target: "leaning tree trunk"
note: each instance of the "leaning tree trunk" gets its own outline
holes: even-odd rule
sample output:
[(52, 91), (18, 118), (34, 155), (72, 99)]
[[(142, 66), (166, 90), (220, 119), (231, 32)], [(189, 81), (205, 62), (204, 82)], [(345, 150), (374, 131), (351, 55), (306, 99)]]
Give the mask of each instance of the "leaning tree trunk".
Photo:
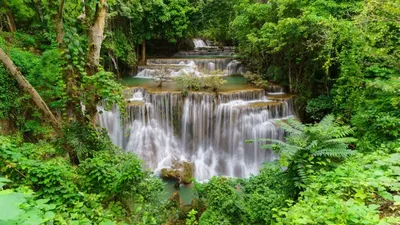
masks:
[[(30, 83), (25, 78), (16, 66), (3, 50), (0, 47), (0, 60), (4, 65), (7, 69), (11, 75), (18, 83), (22, 88), (25, 91), (32, 97), (32, 99), (38, 108), (44, 115), (46, 121), (48, 121), (55, 131), (59, 137), (63, 138), (63, 133), (61, 127), (61, 125), (44, 101), (38, 93)], [(71, 163), (75, 165), (79, 164), (79, 160), (77, 155), (75, 151), (68, 145), (64, 145), (69, 154)]]
[[(98, 71), (99, 64), (100, 58), (100, 53), (103, 40), (104, 31), (107, 12), (107, 0), (99, 0), (96, 5), (96, 9), (94, 21), (92, 26), (89, 31), (88, 38), (88, 50), (86, 60), (86, 72), (88, 76), (95, 75)], [(97, 112), (97, 105), (99, 100), (98, 96), (92, 96), (90, 103), (86, 107), (87, 113), (88, 113), (94, 127), (96, 123), (95, 116)], [(88, 88), (94, 88), (93, 86)]]
[(44, 115), (46, 120), (48, 121), (57, 133), (58, 134), (62, 136), (61, 126), (60, 124), (45, 102), (31, 84), (28, 82), (5, 52), (0, 48), (0, 60), (8, 70), (13, 77), (23, 89), (25, 91), (31, 96), (36, 105)]

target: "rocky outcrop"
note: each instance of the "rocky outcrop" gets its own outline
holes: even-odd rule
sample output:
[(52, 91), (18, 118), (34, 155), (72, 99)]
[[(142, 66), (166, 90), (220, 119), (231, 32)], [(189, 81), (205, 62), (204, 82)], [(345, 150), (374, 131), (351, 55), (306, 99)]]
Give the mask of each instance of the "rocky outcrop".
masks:
[(177, 180), (178, 185), (182, 183), (184, 184), (188, 184), (192, 183), (192, 179), (194, 176), (194, 164), (189, 162), (183, 162), (173, 161), (171, 168), (165, 168), (161, 170), (161, 177), (165, 179), (172, 179)]

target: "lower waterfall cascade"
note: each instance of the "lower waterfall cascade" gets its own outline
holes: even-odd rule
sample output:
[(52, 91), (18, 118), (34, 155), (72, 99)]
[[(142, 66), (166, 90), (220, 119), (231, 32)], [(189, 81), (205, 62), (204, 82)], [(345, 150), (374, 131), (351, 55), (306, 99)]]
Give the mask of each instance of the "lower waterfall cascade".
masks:
[(194, 175), (197, 180), (205, 180), (215, 176), (247, 177), (251, 174), (257, 174), (259, 169), (263, 162), (275, 160), (277, 156), (270, 150), (259, 149), (263, 142), (246, 143), (246, 140), (269, 139), (283, 139), (283, 132), (277, 125), (277, 120), (284, 120), (294, 116), (292, 98), (284, 96), (279, 88), (273, 86), (267, 91), (261, 89), (243, 90), (222, 93), (190, 92), (184, 98), (180, 92), (151, 92), (139, 87), (129, 89), (126, 94), (130, 102), (126, 108), (128, 116), (121, 123), (121, 116), (118, 108), (99, 114), (99, 122), (102, 127), (106, 128), (114, 144), (128, 151), (135, 152), (145, 163), (147, 167), (157, 172), (164, 168), (169, 168), (174, 160), (194, 162)]

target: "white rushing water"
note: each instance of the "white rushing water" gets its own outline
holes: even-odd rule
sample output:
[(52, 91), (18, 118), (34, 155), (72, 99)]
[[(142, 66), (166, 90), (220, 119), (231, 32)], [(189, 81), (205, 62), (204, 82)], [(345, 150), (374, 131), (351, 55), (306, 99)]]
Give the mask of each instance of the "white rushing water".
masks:
[(155, 79), (162, 74), (166, 74), (166, 77), (175, 77), (184, 74), (192, 74), (196, 76), (202, 76), (210, 74), (216, 71), (219, 71), (220, 76), (224, 76), (236, 74), (244, 74), (244, 68), (240, 62), (231, 58), (199, 59), (189, 59), (169, 58), (164, 59), (147, 59), (147, 66), (139, 66), (137, 75), (134, 77), (141, 78)]
[[(277, 120), (286, 119), (293, 116), (293, 104), (291, 99), (277, 101), (268, 99), (264, 90), (248, 90), (225, 93), (220, 93), (218, 97), (212, 93), (190, 93), (184, 98), (180, 93), (172, 92), (161, 92), (151, 93), (142, 88), (133, 88), (127, 94), (127, 98), (133, 102), (127, 107), (128, 117), (121, 125), (119, 112), (116, 107), (112, 111), (99, 114), (100, 125), (107, 129), (112, 140), (117, 146), (136, 153), (146, 164), (150, 168), (158, 172), (163, 168), (169, 167), (174, 159), (193, 162), (195, 166), (195, 179), (204, 180), (216, 175), (221, 175), (239, 177), (247, 177), (251, 174), (257, 174), (262, 162), (274, 160), (278, 157), (270, 150), (259, 149), (261, 143), (246, 144), (245, 141), (264, 138), (283, 139), (283, 133), (276, 125)], [(283, 91), (278, 87), (272, 86), (268, 92), (278, 92)]]
[(195, 46), (195, 48), (203, 48), (208, 47), (207, 43), (203, 40), (199, 38), (195, 38), (194, 40), (193, 38), (193, 42)]

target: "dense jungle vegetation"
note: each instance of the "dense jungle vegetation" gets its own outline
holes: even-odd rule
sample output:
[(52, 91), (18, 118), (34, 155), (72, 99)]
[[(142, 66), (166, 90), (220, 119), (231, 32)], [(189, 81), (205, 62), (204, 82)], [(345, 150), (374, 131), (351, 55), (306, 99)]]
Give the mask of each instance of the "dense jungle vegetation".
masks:
[[(0, 224), (185, 224), (189, 225), (224, 224), (340, 224), (355, 225), (400, 224), (400, 0), (71, 0), (0, 0)], [(285, 142), (273, 141), (262, 147), (275, 150), (280, 156), (280, 161), (265, 164), (258, 175), (245, 179), (214, 177), (206, 183), (195, 183), (196, 199), (188, 206), (181, 206), (177, 195), (167, 200), (160, 197), (163, 187), (161, 180), (142, 167), (143, 162), (134, 154), (127, 153), (113, 146), (106, 133), (96, 125), (97, 105), (106, 100), (108, 109), (117, 104), (124, 108), (123, 88), (118, 79), (130, 74), (136, 66), (145, 63), (147, 53), (161, 52), (167, 55), (175, 51), (192, 48), (190, 39), (198, 36), (223, 44), (237, 46), (238, 55), (247, 68), (267, 81), (279, 84), (296, 95), (296, 105), (301, 123), (294, 119), (280, 124), (287, 134)]]

